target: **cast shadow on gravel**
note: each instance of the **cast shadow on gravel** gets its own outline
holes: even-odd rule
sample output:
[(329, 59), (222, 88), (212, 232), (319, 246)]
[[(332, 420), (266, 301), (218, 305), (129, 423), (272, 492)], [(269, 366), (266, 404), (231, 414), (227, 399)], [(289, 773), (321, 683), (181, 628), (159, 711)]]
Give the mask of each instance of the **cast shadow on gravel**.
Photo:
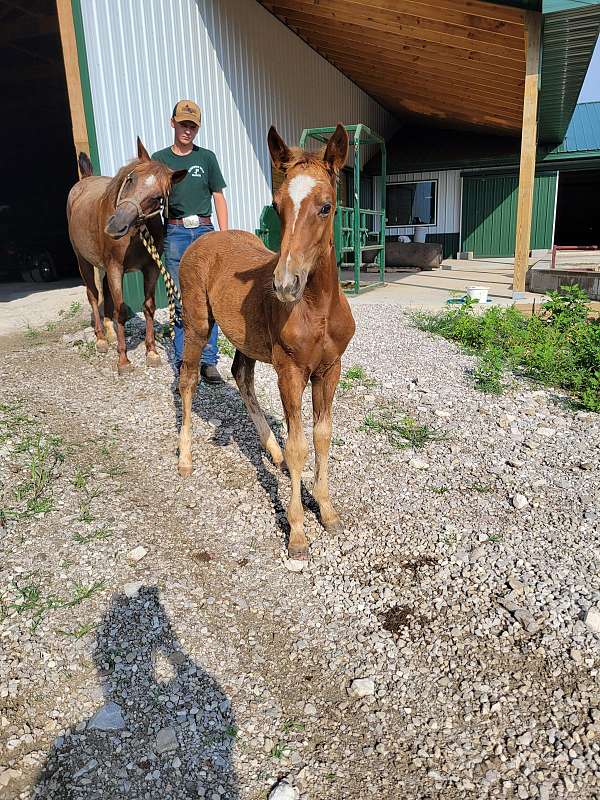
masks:
[(36, 800), (112, 800), (120, 797), (129, 800), (157, 800), (219, 797), (223, 800), (238, 800), (237, 779), (231, 762), (237, 731), (230, 702), (218, 683), (182, 649), (160, 600), (157, 587), (142, 587), (136, 596), (115, 595), (98, 629), (93, 657), (104, 697), (103, 706), (89, 719), (77, 725), (56, 741), (47, 758), (32, 796)]
[[(209, 444), (225, 447), (234, 442), (240, 451), (255, 469), (258, 481), (273, 503), (277, 525), (284, 535), (286, 546), (289, 535), (289, 527), (286, 511), (279, 494), (279, 481), (289, 481), (289, 474), (279, 470), (272, 471), (268, 469), (265, 462), (270, 462), (268, 454), (262, 449), (257, 433), (238, 390), (228, 383), (217, 386), (208, 386), (201, 381), (194, 396), (192, 406), (192, 427), (194, 427), (194, 416), (198, 416), (206, 422), (214, 418), (220, 419), (223, 423), (215, 429)], [(268, 423), (282, 449), (284, 449), (282, 425), (276, 418), (263, 409)], [(173, 393), (176, 421), (176, 428), (179, 434), (182, 416), (180, 396), (177, 391), (177, 382), (174, 378), (171, 388)], [(312, 512), (319, 518), (319, 508), (317, 503), (302, 483), (302, 501), (304, 508)], [(198, 442), (197, 434), (193, 432), (192, 448)], [(196, 457), (194, 464), (195, 468), (201, 465)]]

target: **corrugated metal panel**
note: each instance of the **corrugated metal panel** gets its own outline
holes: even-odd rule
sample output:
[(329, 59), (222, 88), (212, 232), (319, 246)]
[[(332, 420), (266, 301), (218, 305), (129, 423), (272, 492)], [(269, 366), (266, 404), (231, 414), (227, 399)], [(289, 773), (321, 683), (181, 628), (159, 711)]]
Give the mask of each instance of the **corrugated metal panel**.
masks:
[[(518, 177), (513, 175), (470, 177), (463, 177), (462, 245), (461, 250), (473, 252), (476, 257), (514, 257), (518, 187)], [(533, 212), (530, 245), (531, 249), (545, 249), (551, 246), (554, 219), (557, 173), (547, 175), (539, 175), (535, 177)]]
[(564, 140), (554, 152), (567, 153), (600, 150), (600, 102), (579, 103), (576, 107)]
[(390, 115), (253, 0), (81, 0), (101, 167), (104, 174), (112, 174), (135, 154), (135, 138), (139, 134), (149, 150), (156, 150), (173, 142), (169, 116), (176, 101), (186, 96), (197, 101), (203, 110), (203, 123), (196, 143), (215, 151), (226, 179), (231, 226), (253, 231), (258, 226), (261, 209), (271, 200), (271, 170), (266, 141), (269, 126), (274, 123), (287, 142), (297, 143), (304, 127), (363, 122), (387, 137), (397, 125)]
[[(417, 172), (389, 175), (387, 184), (427, 180), (437, 180), (437, 217), (435, 226), (428, 226), (427, 234), (434, 234), (457, 233), (460, 228), (460, 170), (449, 170), (447, 171), (437, 171)], [(386, 235), (414, 235), (414, 226), (405, 227), (386, 227)]]
[(540, 95), (538, 124), (540, 141), (558, 143), (563, 140), (579, 95), (588, 68), (600, 28), (600, 2), (592, 5), (580, 5), (570, 10), (544, 15), (544, 24), (542, 44), (541, 91)]

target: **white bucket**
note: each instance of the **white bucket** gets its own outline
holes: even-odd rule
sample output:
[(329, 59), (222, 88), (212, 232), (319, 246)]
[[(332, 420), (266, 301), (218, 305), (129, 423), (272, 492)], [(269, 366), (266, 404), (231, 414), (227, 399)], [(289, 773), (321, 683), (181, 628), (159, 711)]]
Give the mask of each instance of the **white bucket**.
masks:
[(469, 287), (466, 287), (467, 294), (471, 299), (476, 300), (480, 303), (486, 303), (488, 296), (489, 287), (477, 286), (473, 286)]

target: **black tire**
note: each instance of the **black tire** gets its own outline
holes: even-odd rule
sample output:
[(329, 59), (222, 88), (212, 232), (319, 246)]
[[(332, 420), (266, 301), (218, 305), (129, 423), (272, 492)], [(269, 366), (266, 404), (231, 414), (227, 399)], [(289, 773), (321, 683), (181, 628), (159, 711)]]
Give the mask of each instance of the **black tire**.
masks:
[(33, 266), (31, 270), (32, 280), (35, 282), (49, 282), (57, 280), (57, 273), (55, 263), (53, 257), (48, 251), (44, 251), (35, 258)]

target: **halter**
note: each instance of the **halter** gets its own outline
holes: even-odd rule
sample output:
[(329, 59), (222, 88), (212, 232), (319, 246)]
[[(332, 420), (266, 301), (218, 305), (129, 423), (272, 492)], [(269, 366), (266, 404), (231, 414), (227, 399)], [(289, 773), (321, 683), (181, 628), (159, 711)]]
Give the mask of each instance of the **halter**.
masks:
[(148, 214), (144, 214), (140, 204), (137, 200), (130, 198), (125, 198), (121, 200), (122, 193), (126, 185), (131, 181), (133, 172), (131, 170), (123, 181), (119, 190), (116, 201), (115, 208), (116, 209), (121, 205), (127, 203), (133, 204), (136, 207), (138, 214), (136, 221), (138, 224), (161, 213), (166, 206), (167, 199), (164, 195), (161, 199), (161, 202), (158, 208), (154, 211)]

